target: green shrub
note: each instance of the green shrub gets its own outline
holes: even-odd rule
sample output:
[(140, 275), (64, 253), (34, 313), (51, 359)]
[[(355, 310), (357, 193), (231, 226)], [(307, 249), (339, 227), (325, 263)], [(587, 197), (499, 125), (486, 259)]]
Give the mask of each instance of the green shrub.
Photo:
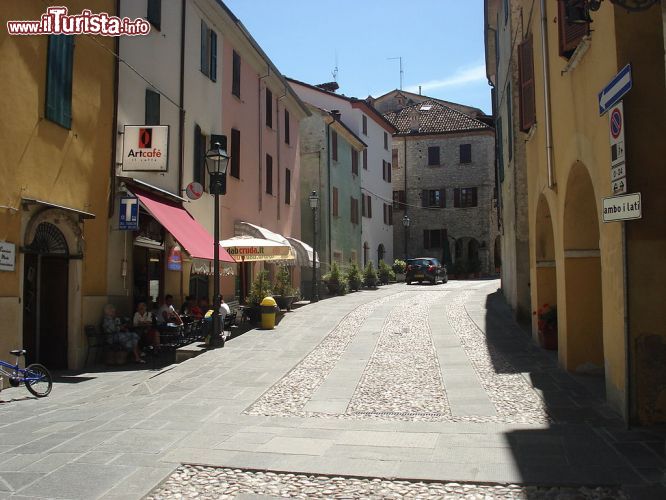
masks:
[(291, 276), (289, 272), (288, 267), (283, 265), (284, 266), (280, 266), (279, 270), (276, 276), (276, 280), (273, 287), (273, 292), (278, 295), (285, 296), (296, 296), (296, 291), (291, 282)]
[(345, 276), (345, 278), (348, 283), (349, 290), (354, 291), (358, 291), (361, 286), (363, 281), (361, 271), (356, 263), (352, 263)]
[(322, 278), (324, 282), (339, 282), (341, 278), (341, 274), (338, 266), (336, 262), (333, 262), (330, 271), (323, 276)]
[(268, 276), (268, 271), (261, 271), (252, 283), (250, 293), (246, 299), (246, 303), (257, 307), (265, 297), (272, 295), (271, 286)]
[(405, 274), (406, 270), (406, 264), (405, 260), (395, 259), (393, 265), (392, 264), (392, 269), (395, 274)]
[(374, 268), (372, 261), (370, 261), (366, 266), (364, 272), (363, 278), (364, 286), (371, 288), (376, 288), (378, 279), (377, 274)]
[(379, 267), (378, 276), (380, 283), (384, 284), (388, 284), (390, 280), (391, 273), (391, 269), (383, 260), (379, 262)]
[(346, 279), (342, 278), (339, 282), (338, 295), (345, 295), (349, 292), (349, 287), (348, 283)]

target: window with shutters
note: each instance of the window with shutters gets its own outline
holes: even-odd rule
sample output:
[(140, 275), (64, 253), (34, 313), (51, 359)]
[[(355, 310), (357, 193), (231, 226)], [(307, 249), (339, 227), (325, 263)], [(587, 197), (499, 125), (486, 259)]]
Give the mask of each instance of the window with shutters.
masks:
[(386, 132), (385, 131), (383, 136), (384, 140), (384, 149), (387, 150), (388, 150), (388, 133)]
[(383, 205), (383, 222), (386, 226), (388, 223), (388, 206), (385, 202)]
[(456, 188), (454, 191), (454, 207), (459, 208), (463, 208), (476, 207), (478, 202), (477, 193), (477, 187), (472, 187), (470, 188)]
[(273, 194), (273, 161), (272, 156), (267, 154), (266, 157), (266, 194)]
[(386, 161), (384, 160), (382, 160), (382, 179), (385, 180), (386, 180), (387, 176), (386, 175)]
[(531, 34), (522, 41), (518, 48), (519, 78), (520, 86), (519, 90), (520, 98), (520, 127), (522, 131), (527, 131), (536, 123), (535, 102), (535, 86), (534, 73), (533, 50), (533, 39)]
[(396, 210), (404, 210), (406, 203), (406, 196), (404, 190), (393, 191), (393, 208)]
[(351, 148), (351, 164), (352, 174), (354, 175), (358, 175), (358, 153), (355, 149)]
[(394, 168), (399, 168), (398, 150), (399, 149), (395, 148), (393, 149), (392, 150), (392, 164)]
[(368, 156), (367, 149), (364, 149), (363, 152), (363, 169), (367, 170), (368, 168)]
[(440, 164), (440, 147), (438, 146), (430, 146), (432, 147), (428, 147), (428, 165), (431, 166), (439, 166)]
[(69, 129), (71, 128), (72, 112), (72, 88), (74, 37), (66, 35), (50, 35), (48, 41), (45, 110), (45, 118)]
[(361, 204), (362, 206), (361, 211), (362, 217), (367, 217), (366, 204), (366, 196), (367, 195), (363, 194), (361, 196)]
[(372, 218), (372, 200), (371, 195), (368, 194), (366, 197), (366, 208), (367, 216), (368, 218)]
[(422, 190), (422, 206), (428, 208), (445, 208), (445, 190), (444, 188), (436, 190)]
[[(589, 35), (590, 23), (572, 23), (567, 20), (566, 9), (567, 0), (558, 0), (558, 15), (559, 41), (559, 52), (562, 57), (569, 59), (584, 36)], [(584, 3), (579, 0), (579, 5)], [(582, 4), (579, 8), (583, 8)]]
[(334, 161), (338, 161), (338, 136), (337, 132), (333, 131), (331, 134), (331, 147), (332, 151), (331, 152), (332, 160)]
[(214, 30), (210, 29), (203, 19), (201, 22), (201, 48), (200, 69), (203, 74), (213, 81), (216, 81), (217, 67), (217, 34)]
[(231, 129), (231, 149), (230, 153), (231, 157), (230, 162), (230, 175), (240, 180), (240, 161), (241, 157), (240, 140), (240, 131), (236, 129)]
[(338, 190), (335, 186), (332, 189), (332, 215), (337, 217), (338, 215)]
[(205, 188), (206, 182), (205, 184), (206, 175), (204, 159), (206, 152), (206, 136), (202, 134), (201, 127), (197, 124), (195, 124), (194, 131), (194, 146), (193, 150), (194, 155), (193, 162), (193, 181), (198, 182)]
[(290, 204), (291, 196), (291, 170), (288, 168), (286, 168), (285, 173), (285, 204), (289, 205)]
[(284, 113), (284, 126), (285, 142), (286, 144), (290, 144), (290, 116), (289, 112), (285, 108)]
[(365, 135), (367, 135), (367, 116), (363, 115), (362, 116), (362, 133)]
[(350, 197), (350, 209), (351, 211), (350, 216), (350, 220), (352, 224), (358, 224), (359, 222), (358, 205), (358, 199), (354, 198), (355, 197)]
[(232, 74), (232, 94), (239, 98), (241, 94), (241, 58), (239, 54), (235, 51), (233, 51)]
[(160, 121), (160, 94), (149, 89), (146, 89), (145, 98), (145, 125), (159, 125)]
[(265, 96), (265, 107), (266, 119), (265, 119), (267, 127), (272, 128), (273, 124), (273, 110), (272, 106), (273, 102), (272, 97), (272, 92), (266, 87)]
[(387, 206), (388, 214), (388, 225), (393, 225), (393, 209), (392, 205), (388, 204)]
[(147, 5), (147, 14), (146, 19), (159, 31), (161, 28), (161, 0), (148, 0)]
[(459, 148), (459, 162), (462, 164), (467, 164), (472, 162), (472, 144), (461, 144)]
[(387, 182), (390, 183), (392, 182), (392, 175), (391, 168), (392, 170), (391, 164), (392, 163), (387, 162)]
[(423, 238), (424, 248), (427, 249), (443, 248), (447, 239), (447, 229), (425, 229), (423, 232)]

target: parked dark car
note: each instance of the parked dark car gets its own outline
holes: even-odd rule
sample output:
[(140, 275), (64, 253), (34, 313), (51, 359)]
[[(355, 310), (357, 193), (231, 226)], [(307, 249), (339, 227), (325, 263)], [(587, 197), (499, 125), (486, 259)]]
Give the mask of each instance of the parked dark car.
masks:
[(438, 259), (426, 257), (424, 258), (420, 258), (408, 259), (406, 263), (407, 265), (405, 281), (408, 285), (417, 280), (420, 283), (427, 281), (434, 285), (440, 280), (444, 283), (448, 282), (447, 270)]

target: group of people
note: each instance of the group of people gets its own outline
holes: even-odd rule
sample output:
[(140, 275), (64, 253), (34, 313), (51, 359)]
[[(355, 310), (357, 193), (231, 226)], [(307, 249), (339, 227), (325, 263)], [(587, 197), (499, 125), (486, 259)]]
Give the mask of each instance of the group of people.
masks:
[[(112, 304), (107, 304), (104, 309), (104, 316), (102, 324), (102, 330), (109, 344), (119, 345), (134, 355), (134, 361), (138, 363), (145, 363), (139, 345), (158, 347), (160, 343), (159, 328), (168, 325), (181, 325), (188, 321), (204, 319), (212, 319), (213, 310), (208, 307), (207, 299), (201, 299), (197, 302), (196, 298), (188, 295), (180, 310), (180, 315), (174, 308), (172, 295), (166, 295), (157, 308), (150, 312), (146, 302), (138, 302), (131, 324), (116, 316), (116, 307)], [(229, 306), (221, 299), (220, 313), (222, 324), (226, 315), (230, 313)]]

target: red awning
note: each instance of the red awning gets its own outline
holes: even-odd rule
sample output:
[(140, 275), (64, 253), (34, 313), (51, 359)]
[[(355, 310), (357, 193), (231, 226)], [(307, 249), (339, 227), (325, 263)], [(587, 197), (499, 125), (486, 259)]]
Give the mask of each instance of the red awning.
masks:
[[(184, 209), (176, 204), (164, 201), (151, 194), (140, 192), (134, 192), (144, 206), (174, 237), (193, 258), (214, 260), (214, 249), (213, 236), (200, 224)], [(219, 249), (220, 262), (237, 263), (224, 248)]]

